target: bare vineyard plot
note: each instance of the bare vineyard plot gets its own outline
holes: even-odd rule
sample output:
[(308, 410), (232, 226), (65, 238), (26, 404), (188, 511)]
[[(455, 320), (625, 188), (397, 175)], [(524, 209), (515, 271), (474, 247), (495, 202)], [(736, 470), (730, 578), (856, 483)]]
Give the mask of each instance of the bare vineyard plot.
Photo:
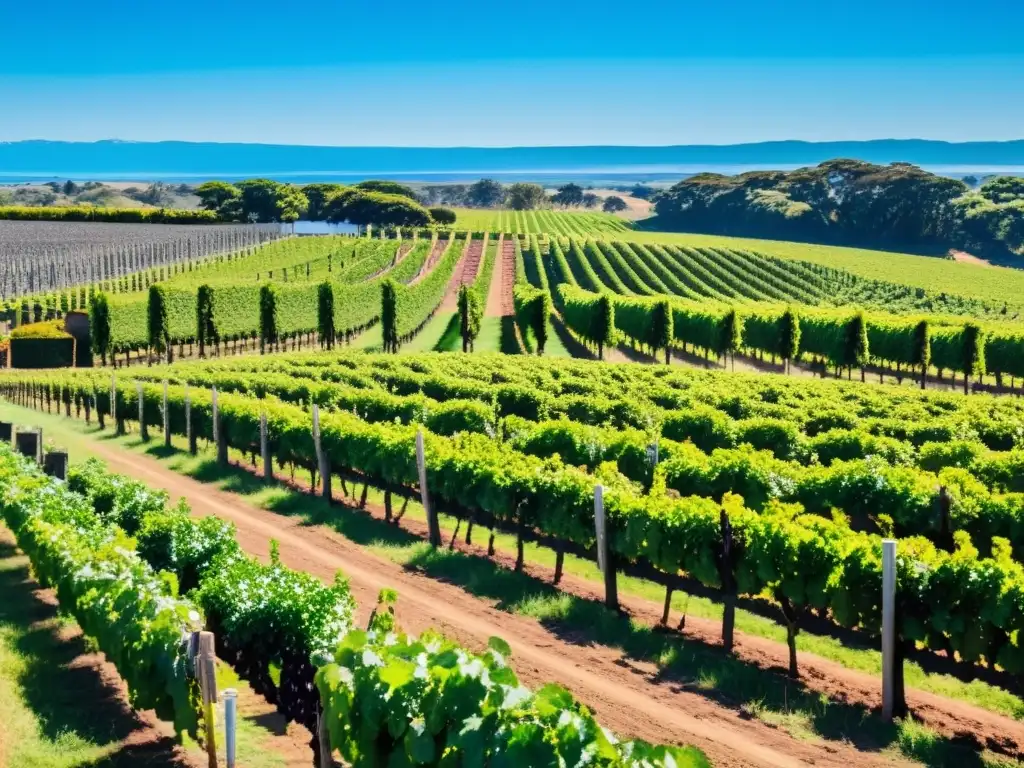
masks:
[(280, 225), (178, 225), (0, 221), (0, 301), (110, 280), (149, 269), (188, 262), (200, 262), (215, 254), (240, 251), (265, 244), (283, 236)]
[(515, 314), (513, 298), (513, 287), (516, 275), (516, 258), (514, 241), (510, 238), (502, 241), (499, 266), (500, 272), (500, 280), (497, 288), (500, 292), (500, 302), (499, 311), (501, 316), (509, 317)]

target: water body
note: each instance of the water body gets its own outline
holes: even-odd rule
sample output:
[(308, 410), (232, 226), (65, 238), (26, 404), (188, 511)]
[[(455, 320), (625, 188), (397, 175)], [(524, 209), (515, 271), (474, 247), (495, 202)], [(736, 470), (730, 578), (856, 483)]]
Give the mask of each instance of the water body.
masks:
[(332, 223), (320, 221), (297, 221), (293, 223), (280, 225), (283, 232), (299, 235), (359, 235), (359, 230), (356, 225), (345, 223)]
[[(39, 184), (52, 181), (155, 182), (196, 184), (212, 179), (234, 181), (250, 178), (271, 178), (279, 181), (300, 184), (323, 182), (350, 184), (370, 178), (429, 184), (472, 182), (482, 178), (492, 178), (504, 182), (531, 181), (547, 184), (573, 182), (596, 186), (644, 183), (670, 183), (701, 173), (715, 173), (731, 175), (754, 170), (792, 170), (803, 166), (799, 164), (764, 164), (654, 165), (615, 166), (586, 169), (560, 169), (506, 170), (468, 169), (460, 171), (352, 172), (337, 170), (291, 172), (272, 171), (256, 168), (244, 174), (221, 174), (214, 172), (199, 174), (163, 173), (71, 172), (9, 173), (0, 171), (0, 185)], [(923, 165), (924, 169), (936, 174), (956, 178), (1001, 175), (1024, 176), (1024, 165)]]

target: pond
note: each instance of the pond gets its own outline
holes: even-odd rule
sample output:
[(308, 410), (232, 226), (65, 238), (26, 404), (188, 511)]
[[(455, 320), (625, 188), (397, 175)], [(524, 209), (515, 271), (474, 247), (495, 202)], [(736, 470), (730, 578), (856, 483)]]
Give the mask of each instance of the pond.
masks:
[(321, 221), (297, 221), (292, 224), (281, 224), (281, 231), (298, 235), (358, 235), (358, 226), (346, 223), (333, 223)]

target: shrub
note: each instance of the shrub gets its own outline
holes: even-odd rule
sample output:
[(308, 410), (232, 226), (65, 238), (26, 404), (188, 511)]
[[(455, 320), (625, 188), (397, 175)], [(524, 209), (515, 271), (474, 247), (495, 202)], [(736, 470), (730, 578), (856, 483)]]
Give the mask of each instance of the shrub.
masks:
[(277, 293), (274, 285), (266, 284), (261, 287), (260, 292), (260, 340), (261, 354), (265, 352), (265, 348), (268, 343), (275, 343), (278, 339), (278, 322)]
[(196, 336), (199, 347), (199, 357), (205, 356), (205, 348), (208, 343), (217, 344), (219, 337), (216, 326), (214, 290), (209, 286), (204, 284), (197, 289), (197, 303), (196, 307), (197, 321), (197, 331)]
[(321, 348), (333, 349), (335, 342), (336, 334), (334, 312), (334, 292), (332, 284), (328, 281), (323, 281), (318, 288), (318, 330), (319, 340)]
[(475, 288), (469, 285), (463, 285), (459, 287), (458, 300), (458, 308), (463, 352), (472, 351), (475, 340), (479, 334), (482, 323), (483, 308), (479, 293)]
[(150, 287), (148, 303), (148, 342), (150, 349), (162, 355), (170, 349), (170, 341), (168, 323), (166, 290), (162, 284), (155, 284)]
[(12, 330), (10, 335), (12, 339), (61, 339), (70, 338), (70, 335), (64, 329), (64, 321), (55, 319), (21, 326)]
[(392, 279), (385, 279), (381, 285), (381, 316), (383, 347), (385, 352), (398, 352), (397, 312), (397, 292), (396, 285)]
[(430, 216), (434, 223), (443, 226), (450, 226), (455, 224), (457, 217), (454, 211), (443, 207), (433, 207), (428, 209)]
[(215, 211), (166, 209), (123, 208), (102, 208), (87, 206), (34, 207), (22, 206), (1, 206), (0, 211), (0, 219), (31, 221), (80, 221), (134, 223), (193, 224), (216, 223), (220, 220)]
[(109, 303), (106, 294), (98, 291), (92, 298), (90, 304), (90, 323), (93, 351), (101, 356), (102, 364), (106, 365), (107, 355), (111, 348), (111, 332)]

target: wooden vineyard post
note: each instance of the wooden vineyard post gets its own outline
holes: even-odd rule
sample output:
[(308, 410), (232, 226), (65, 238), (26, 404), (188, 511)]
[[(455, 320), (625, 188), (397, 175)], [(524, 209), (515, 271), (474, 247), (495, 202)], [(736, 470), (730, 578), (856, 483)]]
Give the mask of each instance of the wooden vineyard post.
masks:
[(603, 485), (596, 485), (594, 491), (595, 533), (596, 537), (597, 559), (599, 570), (603, 573), (605, 569), (605, 521), (603, 501)]
[(191, 399), (187, 384), (185, 385), (184, 402), (185, 411), (186, 433), (189, 453), (194, 456), (197, 454), (197, 443), (196, 436), (193, 429), (191, 414)]
[(603, 485), (597, 484), (594, 490), (594, 513), (598, 566), (604, 575), (605, 593), (605, 606), (616, 611), (619, 607), (617, 593), (617, 575), (608, 540), (607, 521), (603, 497)]
[(332, 751), (329, 730), (326, 720), (324, 710), (322, 705), (318, 708), (317, 719), (317, 734), (319, 753), (319, 761), (318, 768), (332, 768), (333, 764)]
[(312, 410), (312, 430), (317, 462), (317, 470), (320, 474), (321, 478), (321, 496), (330, 502), (332, 498), (331, 477), (330, 466), (322, 446), (319, 409), (318, 405), (314, 404)]
[(125, 435), (125, 430), (123, 417), (119, 412), (117, 406), (117, 396), (116, 375), (112, 375), (111, 394), (111, 416), (115, 423), (115, 431), (117, 435)]
[(215, 645), (213, 632), (198, 632), (198, 651), (195, 661), (196, 676), (201, 687), (206, 739), (206, 747), (210, 768), (217, 768), (216, 733), (214, 719), (217, 696), (217, 689), (215, 669)]
[(162, 402), (162, 415), (164, 439), (165, 448), (171, 448), (171, 435), (170, 420), (168, 398), (168, 383), (165, 379), (163, 383)]
[(428, 531), (430, 544), (435, 548), (441, 546), (441, 537), (436, 510), (432, 508), (429, 499), (425, 458), (424, 439), (422, 429), (419, 429), (416, 436), (416, 454), (421, 500), (428, 522)]
[(141, 382), (136, 382), (136, 389), (138, 404), (138, 416), (140, 435), (141, 440), (145, 442), (149, 442), (149, 435), (147, 426), (145, 421), (143, 388)]
[(218, 399), (218, 395), (215, 385), (212, 389), (212, 398), (213, 436), (216, 447), (217, 461), (221, 466), (227, 466), (228, 462), (227, 441), (224, 432), (220, 417)]
[(648, 465), (651, 466), (652, 478), (659, 462), (659, 447), (660, 438), (656, 437), (653, 443), (649, 444), (646, 450), (646, 457)]
[(896, 578), (896, 540), (887, 539), (882, 542), (882, 642), (883, 668), (883, 719), (891, 721), (897, 708), (897, 693), (896, 676), (902, 672), (896, 669), (896, 609), (895, 600)]
[(53, 451), (45, 453), (43, 464), (44, 473), (52, 477), (62, 480), (66, 480), (69, 462), (68, 452), (60, 451)]
[(260, 417), (260, 441), (261, 455), (263, 467), (263, 477), (266, 482), (271, 482), (273, 478), (272, 462), (269, 448), (268, 429), (268, 423), (266, 411), (262, 411)]
[(219, 453), (219, 415), (218, 400), (216, 386), (213, 386), (211, 392), (212, 435), (215, 444), (218, 448), (218, 455)]
[(43, 446), (43, 434), (41, 429), (19, 430), (15, 429), (14, 434), (14, 448), (16, 452), (34, 460), (37, 464), (42, 465), (43, 455), (42, 444)]
[(227, 768), (235, 768), (236, 764), (237, 708), (237, 690), (229, 688), (223, 692), (225, 719), (225, 754)]
[(96, 392), (95, 385), (93, 385), (93, 404), (96, 411), (97, 423), (100, 430), (105, 430), (105, 421), (104, 416), (99, 407), (98, 396)]
[(728, 652), (732, 652), (734, 641), (734, 635), (736, 600), (736, 587), (733, 574), (733, 533), (726, 509), (720, 509), (720, 528), (722, 539), (722, 547), (720, 569), (720, 575), (722, 583), (724, 609), (722, 628), (723, 647)]

